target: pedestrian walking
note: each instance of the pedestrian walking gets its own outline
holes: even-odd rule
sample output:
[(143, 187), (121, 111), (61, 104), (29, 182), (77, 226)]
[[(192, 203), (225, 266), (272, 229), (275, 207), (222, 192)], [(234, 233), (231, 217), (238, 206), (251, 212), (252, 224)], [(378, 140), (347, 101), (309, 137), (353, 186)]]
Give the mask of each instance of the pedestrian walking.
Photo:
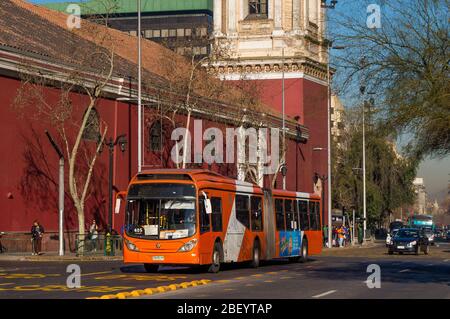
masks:
[(97, 251), (98, 241), (98, 225), (97, 225), (95, 220), (93, 220), (91, 226), (90, 224), (89, 232), (89, 236), (91, 244), (92, 249), (95, 253)]
[(324, 242), (323, 246), (326, 247), (328, 247), (328, 225), (324, 225), (323, 230), (323, 236)]
[(345, 234), (344, 227), (341, 225), (339, 229), (337, 231), (338, 235), (339, 247), (342, 248), (343, 246), (344, 241), (345, 237)]
[(44, 229), (42, 225), (36, 220), (35, 220), (31, 229), (32, 252), (32, 255), (41, 255), (42, 238), (44, 233)]

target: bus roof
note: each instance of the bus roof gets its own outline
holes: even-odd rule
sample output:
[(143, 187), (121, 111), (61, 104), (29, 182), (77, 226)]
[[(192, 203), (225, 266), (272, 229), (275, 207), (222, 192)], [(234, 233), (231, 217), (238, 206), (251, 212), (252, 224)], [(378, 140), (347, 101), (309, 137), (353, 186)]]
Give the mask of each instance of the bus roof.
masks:
[[(144, 181), (159, 180), (174, 180), (172, 179), (198, 182), (217, 182), (229, 184), (236, 185), (236, 180), (226, 176), (204, 169), (155, 169), (151, 170), (147, 170), (137, 174), (132, 180), (132, 182)], [(258, 185), (254, 185), (249, 183), (245, 183), (247, 186), (252, 185), (255, 187), (259, 187)]]
[[(219, 183), (237, 187), (237, 191), (246, 191), (246, 188), (252, 187), (258, 193), (263, 191), (259, 185), (252, 183), (237, 180), (206, 169), (153, 169), (144, 171), (135, 175), (131, 182), (132, 184), (142, 182), (149, 182), (159, 180), (178, 180), (188, 182), (190, 181), (196, 183)], [(272, 192), (274, 196), (293, 197), (298, 197), (312, 199), (320, 199), (321, 197), (315, 194), (275, 189)]]

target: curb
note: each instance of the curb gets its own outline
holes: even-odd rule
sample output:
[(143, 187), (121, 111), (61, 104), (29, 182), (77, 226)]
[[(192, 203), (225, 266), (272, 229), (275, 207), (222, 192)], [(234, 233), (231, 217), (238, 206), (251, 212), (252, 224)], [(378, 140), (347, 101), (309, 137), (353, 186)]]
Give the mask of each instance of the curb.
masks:
[(21, 255), (17, 256), (11, 255), (0, 256), (0, 261), (19, 261), (24, 262), (22, 261), (37, 262), (60, 262), (69, 261), (67, 262), (76, 261), (120, 261), (124, 260), (122, 256), (107, 257), (105, 256), (85, 256), (81, 257), (71, 256), (64, 257), (54, 256), (25, 256)]
[(179, 289), (184, 289), (190, 287), (196, 287), (196, 286), (209, 284), (212, 280), (203, 279), (189, 282), (183, 282), (179, 284), (173, 284), (165, 286), (160, 286), (152, 288), (141, 289), (128, 292), (123, 292), (115, 294), (103, 295), (99, 297), (89, 297), (85, 299), (125, 299), (143, 296), (148, 295), (153, 295), (165, 292), (178, 290)]

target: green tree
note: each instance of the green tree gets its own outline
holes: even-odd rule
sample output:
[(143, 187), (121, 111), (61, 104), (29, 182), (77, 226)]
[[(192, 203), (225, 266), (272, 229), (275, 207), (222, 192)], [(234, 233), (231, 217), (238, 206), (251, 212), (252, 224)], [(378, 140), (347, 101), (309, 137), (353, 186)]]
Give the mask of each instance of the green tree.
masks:
[[(414, 199), (413, 181), (416, 173), (418, 162), (414, 157), (404, 157), (396, 153), (394, 145), (384, 131), (369, 123), (366, 127), (366, 184), (368, 225), (374, 227), (381, 224), (389, 214), (401, 206), (412, 203)], [(333, 156), (334, 160), (332, 184), (333, 192), (333, 207), (344, 207), (348, 209), (355, 208), (359, 215), (362, 216), (363, 208), (362, 141), (362, 125), (359, 110), (349, 110), (345, 116), (347, 125), (341, 140), (333, 144)]]
[(382, 107), (379, 117), (383, 119), (384, 129), (410, 137), (408, 148), (410, 154), (419, 158), (429, 157), (443, 157), (450, 154), (450, 98), (449, 63), (450, 57), (448, 13), (450, 0), (393, 0), (381, 2), (381, 28), (369, 28), (366, 22), (366, 14), (357, 15), (355, 11), (365, 12), (372, 0), (351, 0), (342, 7), (354, 9), (333, 15), (331, 23), (337, 26), (331, 29), (333, 41), (343, 45), (347, 48), (336, 60), (336, 67), (339, 74), (341, 89), (353, 87), (353, 92), (358, 92), (358, 87), (362, 84), (367, 86), (367, 92), (372, 91), (378, 94), (377, 100)]

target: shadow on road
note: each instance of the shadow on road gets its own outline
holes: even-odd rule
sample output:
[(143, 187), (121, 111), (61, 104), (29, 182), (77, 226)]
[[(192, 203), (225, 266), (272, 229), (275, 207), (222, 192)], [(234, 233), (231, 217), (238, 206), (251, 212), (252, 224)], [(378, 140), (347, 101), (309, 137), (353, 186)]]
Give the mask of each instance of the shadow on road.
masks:
[[(444, 264), (434, 265), (426, 264), (411, 260), (403, 260), (400, 265), (395, 259), (389, 261), (365, 262), (345, 262), (340, 265), (334, 262), (332, 266), (326, 266), (311, 270), (307, 273), (309, 278), (315, 278), (335, 280), (356, 280), (365, 281), (371, 273), (367, 273), (367, 267), (371, 264), (376, 264), (380, 266), (381, 270), (381, 277), (383, 282), (400, 283), (436, 283), (450, 286), (450, 267)], [(300, 272), (303, 270), (297, 270)]]
[[(170, 266), (164, 266), (159, 268), (158, 273), (165, 274), (196, 274), (207, 273), (207, 267), (203, 266), (192, 267)], [(227, 263), (221, 265), (221, 272), (226, 272), (230, 271), (237, 270), (251, 269), (248, 263)], [(278, 260), (262, 261), (259, 269), (263, 270), (268, 267), (273, 266), (287, 265), (293, 263), (286, 259), (276, 259)], [(126, 273), (147, 273), (142, 265), (128, 265), (120, 267), (121, 272)], [(313, 263), (316, 259), (309, 258), (307, 263)]]

